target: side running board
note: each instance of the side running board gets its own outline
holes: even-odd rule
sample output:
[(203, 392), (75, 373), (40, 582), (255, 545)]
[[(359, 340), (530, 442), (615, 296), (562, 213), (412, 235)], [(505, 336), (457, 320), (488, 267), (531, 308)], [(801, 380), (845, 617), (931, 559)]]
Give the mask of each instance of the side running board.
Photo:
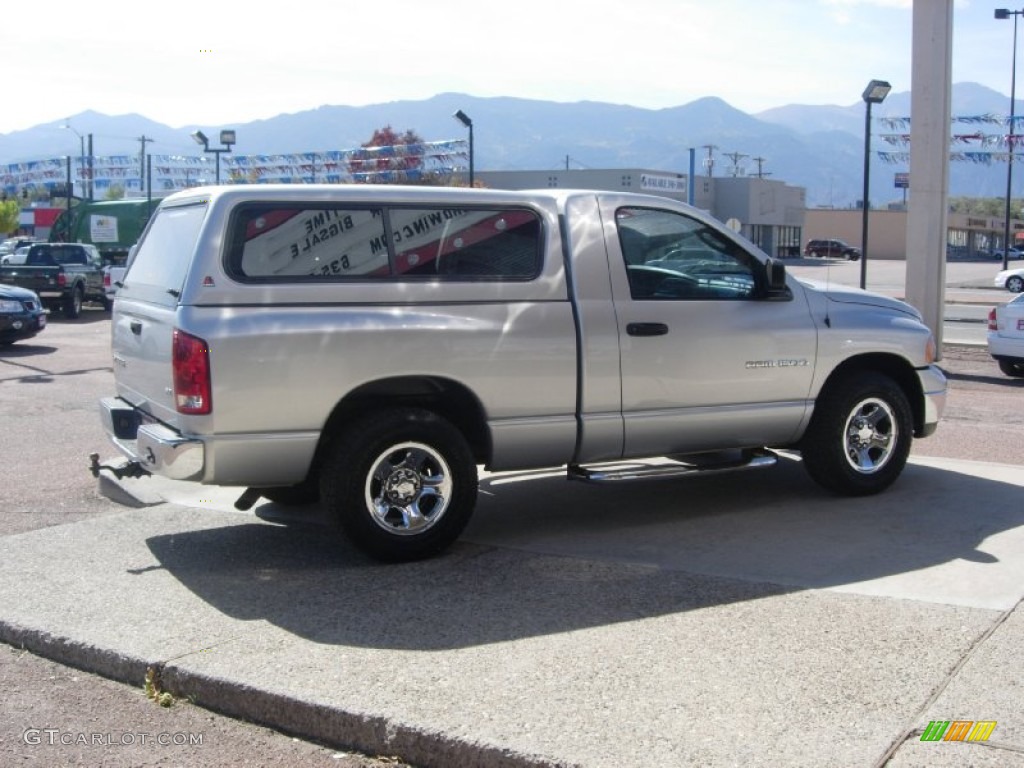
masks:
[(729, 472), (774, 466), (778, 461), (778, 455), (766, 449), (757, 449), (685, 456), (666, 457), (667, 461), (660, 464), (614, 463), (591, 467), (570, 464), (567, 470), (567, 479), (587, 482), (612, 482), (679, 477), (698, 473)]

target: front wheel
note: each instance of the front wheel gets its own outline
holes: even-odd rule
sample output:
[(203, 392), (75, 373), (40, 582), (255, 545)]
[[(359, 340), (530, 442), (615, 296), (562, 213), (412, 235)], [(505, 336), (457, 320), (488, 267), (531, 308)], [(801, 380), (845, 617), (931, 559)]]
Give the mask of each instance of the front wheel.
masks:
[(852, 496), (870, 495), (882, 491), (894, 482), (905, 466), (911, 446), (913, 427), (910, 406), (904, 393), (891, 378), (877, 373), (862, 373), (831, 385), (819, 398), (810, 425), (801, 445), (803, 462), (809, 474), (818, 484), (835, 493)]
[(446, 420), (427, 410), (407, 408), (373, 413), (352, 424), (331, 446), (320, 472), (322, 501), (357, 547), (374, 558), (392, 562), (410, 561), (437, 554), (453, 543), (467, 525), (475, 505), (478, 479), (475, 459), (463, 435)]
[(1024, 289), (1024, 276), (1017, 275), (1013, 275), (1006, 280), (1005, 286), (1011, 293), (1021, 293)]

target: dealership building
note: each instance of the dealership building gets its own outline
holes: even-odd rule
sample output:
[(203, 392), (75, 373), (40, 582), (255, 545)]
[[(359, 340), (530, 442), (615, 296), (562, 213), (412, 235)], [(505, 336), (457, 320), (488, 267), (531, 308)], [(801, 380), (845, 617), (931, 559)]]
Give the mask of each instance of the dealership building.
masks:
[[(805, 190), (779, 181), (751, 176), (727, 177), (694, 176), (692, 204), (736, 229), (770, 255), (777, 257), (796, 256), (808, 239), (838, 239), (860, 247), (864, 215), (861, 209), (807, 209)], [(584, 169), (543, 171), (478, 171), (476, 176), (486, 187), (502, 189), (572, 188), (652, 194), (687, 202), (690, 198), (688, 175), (641, 169)], [(948, 254), (950, 258), (982, 258), (993, 249), (1002, 247), (1006, 219), (999, 217), (951, 213), (948, 217)], [(870, 258), (896, 260), (904, 259), (906, 254), (907, 212), (904, 204), (869, 211)], [(1011, 222), (1011, 240), (1024, 246), (1024, 221), (1017, 219)]]
[[(806, 206), (804, 188), (787, 185), (783, 182), (755, 177), (717, 177), (695, 176), (692, 192), (692, 205), (707, 211), (748, 238), (770, 255), (787, 256), (797, 254), (802, 243)], [(554, 188), (583, 189), (651, 194), (687, 202), (691, 193), (688, 175), (641, 169), (573, 169), (546, 171), (478, 171), (475, 176), (486, 188), (515, 190)]]

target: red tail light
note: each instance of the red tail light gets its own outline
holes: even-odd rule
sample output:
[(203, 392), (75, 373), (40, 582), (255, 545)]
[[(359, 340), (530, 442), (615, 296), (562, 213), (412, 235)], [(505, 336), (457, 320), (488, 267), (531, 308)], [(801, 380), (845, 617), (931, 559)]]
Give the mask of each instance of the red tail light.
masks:
[(992, 308), (988, 316), (988, 330), (992, 331), (996, 331), (998, 329), (997, 326), (996, 309)]
[(204, 415), (212, 412), (211, 385), (208, 344), (203, 340), (175, 328), (173, 336), (173, 375), (175, 404), (178, 412), (184, 414)]
[(103, 278), (104, 289), (109, 289), (112, 285), (111, 276), (109, 272), (105, 272)]
[(62, 288), (66, 287), (67, 280), (66, 275), (63, 271), (59, 271), (57, 275), (57, 285)]

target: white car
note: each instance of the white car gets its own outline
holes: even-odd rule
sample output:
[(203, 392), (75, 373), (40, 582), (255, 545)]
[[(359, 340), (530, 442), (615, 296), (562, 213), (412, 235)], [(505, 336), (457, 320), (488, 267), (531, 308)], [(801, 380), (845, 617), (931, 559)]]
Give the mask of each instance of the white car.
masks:
[(1012, 377), (1024, 377), (1024, 294), (994, 308), (990, 311), (987, 339), (989, 353), (996, 359), (1002, 372)]
[(13, 253), (5, 255), (0, 259), (0, 264), (12, 266), (25, 265), (29, 249), (28, 246), (19, 248)]
[(1005, 288), (1013, 293), (1021, 293), (1024, 288), (1024, 268), (1018, 268), (1005, 270), (998, 272), (995, 277), (994, 282), (995, 287), (1000, 288)]

